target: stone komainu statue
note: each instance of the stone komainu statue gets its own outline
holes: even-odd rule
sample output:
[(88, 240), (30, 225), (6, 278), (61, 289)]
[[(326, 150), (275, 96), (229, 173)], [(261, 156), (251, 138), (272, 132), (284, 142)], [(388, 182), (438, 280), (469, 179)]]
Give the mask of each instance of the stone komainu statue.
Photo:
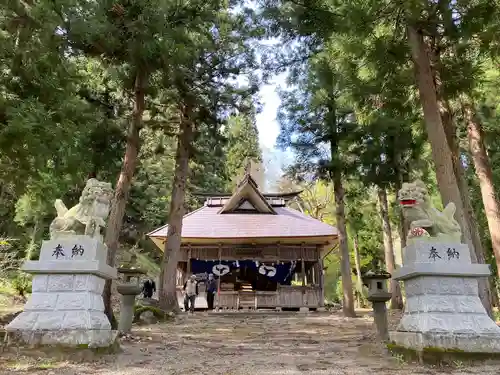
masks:
[(68, 234), (85, 235), (103, 240), (100, 231), (100, 227), (105, 227), (113, 195), (113, 190), (110, 183), (102, 182), (93, 178), (88, 180), (80, 198), (79, 203), (68, 210), (64, 203), (59, 198), (55, 202), (55, 207), (57, 212), (57, 216), (50, 225), (50, 234), (52, 240), (60, 235)]
[(404, 183), (398, 194), (398, 198), (402, 207), (405, 218), (409, 221), (410, 229), (409, 237), (421, 236), (424, 233), (432, 237), (440, 237), (444, 236), (450, 238), (460, 241), (461, 237), (461, 229), (458, 223), (454, 218), (456, 208), (453, 202), (448, 203), (442, 212), (436, 209), (432, 204), (425, 184), (421, 181), (417, 181), (413, 183)]

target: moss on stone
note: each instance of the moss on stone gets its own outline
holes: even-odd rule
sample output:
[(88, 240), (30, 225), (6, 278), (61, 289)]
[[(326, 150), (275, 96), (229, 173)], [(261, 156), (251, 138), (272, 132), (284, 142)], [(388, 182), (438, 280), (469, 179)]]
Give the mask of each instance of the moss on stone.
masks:
[(15, 335), (7, 334), (9, 340), (6, 340), (4, 350), (8, 352), (12, 350), (19, 351), (17, 350), (22, 349), (23, 355), (39, 357), (42, 352), (45, 356), (55, 358), (59, 360), (82, 361), (91, 361), (102, 356), (116, 354), (122, 351), (118, 339), (115, 339), (113, 343), (105, 347), (91, 347), (87, 344), (63, 345), (65, 344), (27, 344), (24, 342), (17, 339)]
[(392, 355), (402, 356), (407, 361), (417, 361), (426, 364), (442, 366), (455, 366), (459, 363), (466, 363), (470, 364), (475, 362), (487, 360), (500, 360), (500, 353), (481, 353), (469, 352), (456, 348), (452, 348), (426, 347), (421, 350), (417, 350), (398, 345), (393, 342), (387, 344), (387, 348)]
[(136, 305), (134, 308), (134, 317), (133, 322), (135, 323), (139, 322), (141, 314), (147, 311), (151, 311), (154, 315), (155, 317), (161, 321), (166, 321), (174, 319), (173, 315), (168, 313), (164, 311), (159, 308), (152, 306)]
[(78, 344), (75, 348), (66, 346), (62, 347), (64, 351), (69, 352), (76, 350), (87, 350), (95, 354), (115, 354), (120, 352), (121, 348), (118, 340), (115, 340), (111, 345), (104, 347), (91, 347), (90, 348), (88, 344)]

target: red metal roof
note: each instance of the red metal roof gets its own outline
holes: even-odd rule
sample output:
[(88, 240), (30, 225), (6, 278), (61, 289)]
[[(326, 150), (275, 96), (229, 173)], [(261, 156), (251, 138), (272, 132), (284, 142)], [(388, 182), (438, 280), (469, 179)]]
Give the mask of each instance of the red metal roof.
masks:
[[(205, 206), (184, 216), (183, 221), (182, 238), (205, 238), (209, 239), (226, 238), (254, 238), (277, 237), (310, 237), (337, 236), (337, 229), (298, 211), (287, 207), (274, 207), (277, 215), (257, 213), (229, 213), (219, 214), (220, 207), (211, 207)], [(158, 237), (163, 238), (167, 237), (168, 226), (166, 225), (148, 234), (149, 237)]]
[[(251, 175), (247, 172), (233, 194), (223, 205), (222, 201), (219, 206), (209, 204), (184, 216), (183, 220), (182, 235), (183, 240), (188, 239), (243, 239), (272, 238), (337, 237), (337, 230), (333, 227), (293, 209), (278, 205), (271, 204), (261, 193)], [(166, 225), (148, 234), (149, 237), (158, 238), (167, 238), (168, 226)], [(246, 200), (255, 211), (238, 212), (238, 208)]]

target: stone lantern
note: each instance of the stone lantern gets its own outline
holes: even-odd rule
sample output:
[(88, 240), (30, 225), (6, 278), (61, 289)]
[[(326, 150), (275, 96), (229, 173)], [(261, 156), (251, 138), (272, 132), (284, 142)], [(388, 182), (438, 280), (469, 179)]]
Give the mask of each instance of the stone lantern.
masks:
[(391, 298), (391, 294), (387, 289), (387, 280), (391, 278), (390, 274), (384, 271), (376, 273), (372, 271), (369, 271), (362, 277), (363, 283), (368, 289), (368, 294), (367, 299), (372, 303), (374, 319), (378, 335), (381, 340), (385, 342), (389, 339), (387, 316), (386, 304)]
[(120, 314), (118, 326), (118, 331), (121, 333), (126, 333), (130, 332), (132, 326), (134, 315), (135, 297), (140, 294), (142, 290), (142, 286), (140, 284), (140, 277), (146, 273), (145, 271), (133, 266), (135, 256), (128, 266), (118, 268), (117, 272), (122, 276), (122, 280), (117, 285), (117, 292), (122, 295), (121, 301)]

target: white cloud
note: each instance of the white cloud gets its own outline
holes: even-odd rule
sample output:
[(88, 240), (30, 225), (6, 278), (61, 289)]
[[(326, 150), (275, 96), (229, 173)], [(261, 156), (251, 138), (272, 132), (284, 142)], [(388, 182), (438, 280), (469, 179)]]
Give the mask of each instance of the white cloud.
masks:
[(281, 101), (277, 92), (277, 88), (285, 83), (286, 74), (280, 74), (273, 79), (270, 83), (262, 86), (260, 92), (261, 101), (263, 106), (262, 112), (257, 115), (256, 119), (261, 145), (270, 148), (275, 148), (276, 139), (279, 133), (279, 125), (277, 121), (277, 117), (278, 109), (281, 103)]
[(268, 84), (261, 86), (260, 94), (262, 105), (262, 110), (256, 117), (256, 121), (259, 132), (259, 139), (261, 148), (263, 152), (265, 172), (266, 186), (267, 190), (272, 189), (283, 174), (283, 169), (290, 164), (293, 158), (291, 151), (282, 151), (276, 147), (276, 140), (280, 131), (280, 127), (277, 118), (278, 111), (281, 101), (277, 92), (278, 87), (286, 85), (286, 78), (287, 74), (284, 73), (277, 76)]

